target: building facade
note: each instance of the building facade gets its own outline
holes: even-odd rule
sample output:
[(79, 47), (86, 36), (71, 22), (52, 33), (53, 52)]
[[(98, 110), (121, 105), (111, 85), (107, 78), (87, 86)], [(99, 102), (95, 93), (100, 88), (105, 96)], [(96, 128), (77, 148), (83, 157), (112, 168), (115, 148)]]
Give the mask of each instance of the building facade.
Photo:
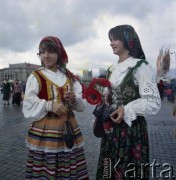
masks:
[(83, 76), (82, 80), (84, 81), (88, 81), (92, 80), (92, 70), (90, 71), (86, 69), (84, 69), (83, 72)]
[(105, 75), (104, 76), (106, 75), (106, 69), (104, 68), (99, 68), (99, 76)]
[(37, 65), (28, 63), (19, 63), (15, 64), (9, 64), (9, 67), (1, 69), (0, 70), (0, 78), (1, 82), (5, 80), (13, 81), (17, 79), (22, 82), (22, 81), (26, 81), (28, 77), (31, 73), (33, 71), (39, 68), (41, 66)]

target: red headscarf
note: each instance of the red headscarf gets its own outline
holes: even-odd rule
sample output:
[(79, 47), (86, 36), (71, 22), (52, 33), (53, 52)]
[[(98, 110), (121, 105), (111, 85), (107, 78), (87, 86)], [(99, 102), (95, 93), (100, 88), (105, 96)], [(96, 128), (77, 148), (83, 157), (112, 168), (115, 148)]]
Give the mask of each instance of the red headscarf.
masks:
[(66, 64), (68, 63), (68, 57), (66, 52), (61, 42), (57, 37), (51, 36), (46, 36), (48, 37), (44, 37), (41, 41), (39, 45), (40, 48), (41, 43), (45, 41), (49, 41), (50, 42), (57, 47), (58, 56), (61, 57), (58, 59), (61, 59), (62, 66), (60, 67), (59, 67), (61, 71), (65, 73), (67, 76), (68, 77), (74, 80), (79, 80), (79, 77), (75, 75), (66, 68)]
[(41, 43), (45, 41), (48, 41), (55, 45), (55, 46), (59, 48), (57, 48), (58, 52), (58, 57), (59, 55), (63, 64), (69, 63), (68, 62), (68, 57), (66, 52), (61, 42), (57, 37), (52, 36), (48, 36), (44, 38), (43, 38), (40, 43), (39, 45), (39, 47)]

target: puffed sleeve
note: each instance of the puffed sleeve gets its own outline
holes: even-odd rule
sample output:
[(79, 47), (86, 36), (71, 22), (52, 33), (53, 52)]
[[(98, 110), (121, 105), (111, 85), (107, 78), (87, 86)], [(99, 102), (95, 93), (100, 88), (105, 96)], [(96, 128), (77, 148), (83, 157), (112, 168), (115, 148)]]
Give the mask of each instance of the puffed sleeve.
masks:
[(72, 111), (73, 110), (80, 112), (84, 111), (85, 109), (85, 100), (82, 99), (82, 88), (81, 84), (77, 81), (74, 81), (73, 85), (73, 89), (75, 93), (76, 97), (76, 100), (74, 104), (71, 104)]
[(137, 85), (138, 83), (139, 89), (140, 98), (131, 102), (124, 106), (124, 119), (126, 123), (130, 126), (131, 126), (133, 119), (134, 121), (137, 117), (138, 116), (143, 116), (152, 115), (156, 114), (159, 110), (161, 106), (161, 101), (154, 74), (150, 65), (143, 64), (138, 68), (137, 68), (134, 74)]
[(28, 78), (26, 85), (26, 88), (23, 103), (23, 108), (22, 110), (25, 117), (26, 118), (31, 118), (36, 121), (41, 119), (47, 114), (46, 107), (46, 100), (42, 99), (41, 100), (38, 96), (39, 90), (39, 86), (37, 80), (33, 74), (31, 74)]

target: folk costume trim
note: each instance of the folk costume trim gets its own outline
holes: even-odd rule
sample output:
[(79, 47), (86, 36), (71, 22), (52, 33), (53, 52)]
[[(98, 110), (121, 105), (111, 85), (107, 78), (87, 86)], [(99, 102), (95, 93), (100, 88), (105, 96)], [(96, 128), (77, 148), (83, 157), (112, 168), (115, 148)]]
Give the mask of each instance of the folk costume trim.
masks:
[(38, 71), (33, 71), (32, 73), (36, 78), (39, 85), (39, 91), (41, 91), (42, 87), (41, 79), (40, 78), (37, 72)]
[[(61, 86), (61, 87), (56, 84), (49, 79), (43, 74), (41, 70), (36, 70), (38, 71), (33, 72), (33, 75), (36, 77), (39, 84), (39, 97), (44, 99), (47, 100), (54, 100), (54, 97), (53, 86), (55, 86), (57, 90), (57, 96), (56, 101), (59, 103), (64, 101), (63, 97), (64, 95), (68, 90), (68, 86), (72, 87), (71, 81), (68, 77), (67, 79), (63, 86)], [(47, 91), (47, 96), (46, 93), (43, 92), (46, 91)], [(43, 86), (45, 87), (42, 87)]]

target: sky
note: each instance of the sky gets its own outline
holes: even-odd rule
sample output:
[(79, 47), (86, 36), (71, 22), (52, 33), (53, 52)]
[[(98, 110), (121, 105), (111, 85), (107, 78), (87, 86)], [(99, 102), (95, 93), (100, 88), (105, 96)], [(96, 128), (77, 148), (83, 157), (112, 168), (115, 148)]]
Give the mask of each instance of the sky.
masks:
[[(37, 56), (39, 43), (42, 38), (49, 35), (56, 36), (62, 41), (69, 58), (69, 62), (67, 66), (71, 71), (82, 76), (83, 69), (93, 70), (93, 74), (97, 75), (99, 71), (99, 68), (108, 68), (110, 65), (118, 60), (118, 56), (113, 54), (108, 37), (108, 31), (113, 27), (124, 24), (132, 25), (138, 34), (147, 60), (156, 72), (156, 61), (160, 48), (170, 48), (170, 52), (176, 52), (176, 0), (106, 0), (23, 0), (0, 0), (0, 69), (7, 67), (11, 64), (16, 63), (22, 63), (26, 62), (40, 65), (40, 61)], [(176, 70), (176, 54), (171, 54), (171, 69)]]

